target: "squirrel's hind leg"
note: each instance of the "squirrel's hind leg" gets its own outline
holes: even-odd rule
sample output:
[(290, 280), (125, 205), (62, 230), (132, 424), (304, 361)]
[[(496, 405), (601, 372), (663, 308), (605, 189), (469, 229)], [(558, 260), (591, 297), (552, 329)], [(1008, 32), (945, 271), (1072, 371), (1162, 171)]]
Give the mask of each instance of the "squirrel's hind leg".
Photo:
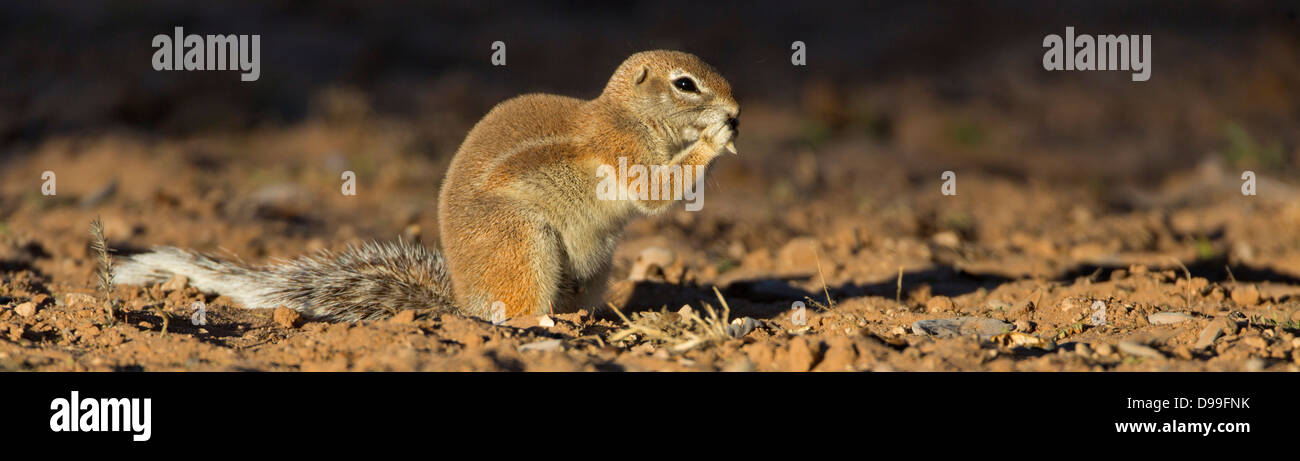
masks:
[(559, 301), (556, 297), (561, 280), (564, 254), (557, 237), (544, 224), (530, 220), (516, 213), (492, 213), (481, 216), (497, 216), (492, 225), (484, 225), (455, 236), (456, 244), (443, 246), (453, 277), (454, 291), (459, 303), (466, 308), (466, 313), (488, 319), (495, 318), (501, 309), (506, 317), (543, 314), (551, 311)]

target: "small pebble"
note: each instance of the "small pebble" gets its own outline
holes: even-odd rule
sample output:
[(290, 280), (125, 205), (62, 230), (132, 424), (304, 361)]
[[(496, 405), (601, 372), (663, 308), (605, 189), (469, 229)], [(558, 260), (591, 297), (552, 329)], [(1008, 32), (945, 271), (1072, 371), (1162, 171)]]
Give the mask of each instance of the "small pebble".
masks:
[(1096, 353), (1101, 356), (1108, 356), (1114, 354), (1114, 348), (1109, 344), (1104, 343), (1096, 346)]
[(301, 321), (302, 317), (300, 313), (283, 306), (280, 306), (275, 309), (273, 313), (273, 319), (276, 323), (285, 328), (296, 328)]
[(395, 323), (409, 323), (414, 322), (416, 316), (414, 310), (407, 309), (400, 312), (393, 316), (391, 320)]
[(1259, 303), (1260, 299), (1260, 295), (1256, 287), (1252, 285), (1247, 285), (1245, 286), (1240, 286), (1232, 290), (1231, 295), (1231, 299), (1238, 304), (1244, 306), (1253, 306)]
[(926, 304), (928, 312), (933, 313), (951, 311), (955, 309), (955, 305), (949, 296), (935, 296), (929, 299)]
[(974, 335), (985, 338), (1000, 334), (1011, 330), (1014, 325), (994, 319), (978, 317), (958, 317), (954, 318), (921, 320), (913, 323), (911, 328), (913, 333), (919, 335), (927, 335), (941, 338)]
[(544, 315), (539, 318), (538, 322), (538, 326), (545, 328), (553, 327), (556, 325), (553, 319), (546, 315)]
[(1092, 356), (1092, 351), (1088, 344), (1084, 343), (1077, 343), (1073, 351), (1078, 355), (1086, 358)]
[(940, 246), (955, 249), (960, 246), (960, 237), (955, 232), (949, 231), (944, 231), (934, 234), (931, 238), (932, 242)]
[(1180, 312), (1159, 312), (1148, 315), (1148, 322), (1154, 325), (1175, 324), (1194, 319), (1191, 316)]
[(14, 307), (14, 312), (23, 317), (32, 317), (36, 312), (36, 304), (30, 301), (17, 305), (19, 306)]
[(734, 319), (727, 327), (727, 331), (730, 336), (734, 338), (739, 338), (743, 337), (758, 327), (758, 323), (755, 319), (748, 317)]
[(1204, 349), (1210, 346), (1221, 336), (1225, 329), (1225, 320), (1218, 320), (1210, 322), (1199, 334), (1198, 339), (1194, 346), (1195, 349)]
[(519, 346), (518, 351), (528, 351), (532, 350), (539, 351), (552, 351), (560, 348), (561, 344), (561, 340), (557, 339), (550, 339), (546, 340), (543, 340)]
[(1131, 341), (1126, 340), (1119, 343), (1118, 347), (1119, 351), (1129, 355), (1153, 359), (1162, 359), (1166, 357), (1163, 354), (1157, 350), (1146, 345)]

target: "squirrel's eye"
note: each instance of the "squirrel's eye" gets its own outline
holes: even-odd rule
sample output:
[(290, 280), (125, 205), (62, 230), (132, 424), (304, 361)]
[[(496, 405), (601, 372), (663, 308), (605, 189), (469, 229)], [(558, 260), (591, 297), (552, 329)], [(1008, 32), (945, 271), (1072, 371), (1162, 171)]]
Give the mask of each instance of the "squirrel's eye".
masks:
[(698, 89), (692, 79), (688, 77), (683, 77), (677, 79), (673, 81), (673, 85), (679, 90), (690, 93), (699, 93)]

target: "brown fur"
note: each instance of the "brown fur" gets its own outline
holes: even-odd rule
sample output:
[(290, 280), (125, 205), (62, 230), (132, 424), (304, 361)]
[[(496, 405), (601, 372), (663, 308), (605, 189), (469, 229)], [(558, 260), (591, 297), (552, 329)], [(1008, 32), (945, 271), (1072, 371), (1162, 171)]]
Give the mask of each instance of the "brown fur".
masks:
[[(490, 111), (470, 132), (450, 165), (440, 193), (441, 237), (457, 303), (467, 312), (486, 317), (494, 301), (505, 302), (507, 316), (567, 311), (599, 306), (616, 242), (626, 222), (637, 214), (661, 212), (671, 201), (607, 201), (596, 199), (598, 165), (617, 165), (621, 155), (632, 165), (707, 165), (735, 134), (727, 123), (739, 114), (729, 84), (711, 67), (693, 55), (672, 51), (653, 51), (634, 54), (619, 66), (598, 98), (588, 101), (546, 94), (525, 95), (503, 102)], [(696, 80), (700, 95), (695, 97), (673, 89), (671, 79), (688, 75)]]

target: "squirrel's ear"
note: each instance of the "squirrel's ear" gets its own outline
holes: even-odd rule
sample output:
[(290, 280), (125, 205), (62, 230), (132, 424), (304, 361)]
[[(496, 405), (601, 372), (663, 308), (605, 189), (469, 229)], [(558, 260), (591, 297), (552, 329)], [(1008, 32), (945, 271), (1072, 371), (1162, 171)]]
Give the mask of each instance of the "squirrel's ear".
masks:
[(649, 71), (648, 67), (643, 66), (640, 71), (640, 72), (635, 80), (635, 85), (639, 85), (646, 81), (648, 76)]

